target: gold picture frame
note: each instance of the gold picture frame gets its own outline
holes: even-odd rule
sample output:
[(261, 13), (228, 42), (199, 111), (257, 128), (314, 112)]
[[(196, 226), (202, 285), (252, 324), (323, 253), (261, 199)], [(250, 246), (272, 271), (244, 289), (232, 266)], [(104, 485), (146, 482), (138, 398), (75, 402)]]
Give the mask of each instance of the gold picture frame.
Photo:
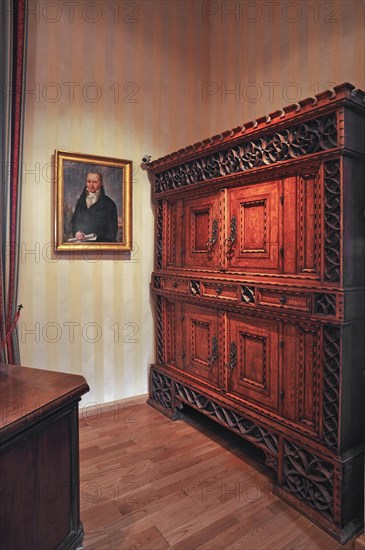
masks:
[(55, 195), (55, 251), (74, 251), (87, 249), (128, 252), (132, 251), (132, 161), (86, 154), (73, 153), (55, 150), (55, 180), (56, 184)]

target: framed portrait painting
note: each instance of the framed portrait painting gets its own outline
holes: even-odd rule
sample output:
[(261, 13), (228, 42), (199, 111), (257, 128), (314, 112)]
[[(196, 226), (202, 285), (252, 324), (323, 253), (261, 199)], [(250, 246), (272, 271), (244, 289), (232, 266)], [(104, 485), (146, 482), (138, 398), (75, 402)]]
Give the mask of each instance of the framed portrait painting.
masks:
[(98, 156), (59, 151), (55, 151), (56, 196), (55, 201), (55, 251), (61, 251), (89, 247), (96, 247), (100, 250), (132, 251), (132, 161)]

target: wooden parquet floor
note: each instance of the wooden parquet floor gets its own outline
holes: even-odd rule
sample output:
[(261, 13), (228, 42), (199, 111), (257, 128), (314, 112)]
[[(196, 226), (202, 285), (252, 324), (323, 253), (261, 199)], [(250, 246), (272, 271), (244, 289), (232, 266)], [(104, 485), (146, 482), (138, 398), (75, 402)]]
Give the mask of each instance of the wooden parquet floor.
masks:
[(187, 413), (187, 419), (173, 422), (144, 403), (110, 405), (110, 410), (80, 413), (81, 518), (85, 529), (84, 550), (320, 550), (353, 549), (353, 541), (343, 546), (271, 493), (273, 478), (271, 472), (257, 456), (258, 451), (240, 438), (193, 411)]

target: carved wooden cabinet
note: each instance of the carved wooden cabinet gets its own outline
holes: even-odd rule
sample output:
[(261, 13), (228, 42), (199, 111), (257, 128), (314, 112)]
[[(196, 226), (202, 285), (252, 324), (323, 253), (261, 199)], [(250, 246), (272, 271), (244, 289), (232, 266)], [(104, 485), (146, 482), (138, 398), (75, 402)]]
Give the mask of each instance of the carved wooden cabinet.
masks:
[(365, 316), (365, 123), (365, 94), (348, 83), (323, 93), (149, 163), (156, 217), (156, 259), (152, 282), (155, 307), (157, 358), (150, 371), (150, 404), (174, 419), (185, 406), (193, 407), (260, 447), (277, 475), (276, 493), (344, 543), (362, 528), (363, 489), (363, 453), (365, 438), (365, 368), (364, 364)]

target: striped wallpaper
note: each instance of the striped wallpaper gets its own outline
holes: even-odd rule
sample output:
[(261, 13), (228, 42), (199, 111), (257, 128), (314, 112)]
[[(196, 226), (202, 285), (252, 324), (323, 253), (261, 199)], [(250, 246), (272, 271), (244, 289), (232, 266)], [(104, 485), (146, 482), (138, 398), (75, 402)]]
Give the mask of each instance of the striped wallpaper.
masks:
[[(19, 327), (22, 365), (83, 374), (92, 389), (83, 402), (106, 402), (147, 392), (147, 366), (154, 358), (153, 326), (149, 290), (150, 273), (153, 265), (153, 222), (150, 201), (150, 187), (146, 174), (139, 166), (145, 152), (155, 158), (245, 121), (322, 90), (328, 83), (348, 81), (364, 88), (364, 3), (355, 1), (338, 2), (274, 1), (256, 2), (181, 0), (109, 0), (69, 2), (43, 0), (30, 2), (23, 186), (23, 197), (19, 302), (24, 305)], [(52, 252), (54, 175), (52, 166), (54, 149), (129, 159), (134, 161), (133, 206), (133, 238), (136, 248), (131, 260), (55, 257)]]

